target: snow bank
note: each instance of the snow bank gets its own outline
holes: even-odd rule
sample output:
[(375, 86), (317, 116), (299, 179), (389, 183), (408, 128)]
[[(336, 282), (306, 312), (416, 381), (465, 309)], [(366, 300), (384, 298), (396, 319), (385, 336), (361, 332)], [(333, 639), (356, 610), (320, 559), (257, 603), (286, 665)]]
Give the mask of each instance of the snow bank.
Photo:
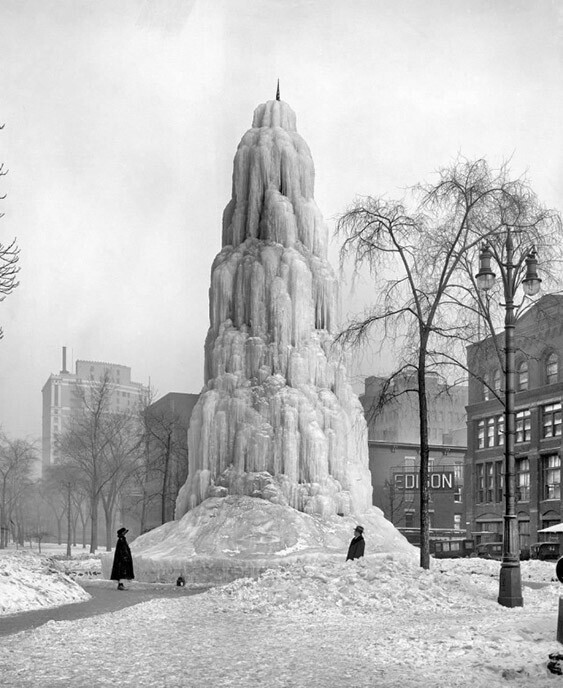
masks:
[(64, 567), (51, 558), (24, 550), (16, 551), (0, 550), (0, 614), (10, 614), (19, 612), (51, 607), (89, 600), (90, 596), (87, 592), (64, 573)]
[[(495, 614), (504, 609), (497, 603), (498, 591), (499, 563), (485, 560), (432, 560), (430, 570), (422, 569), (414, 558), (404, 553), (370, 555), (359, 560), (346, 562), (331, 560), (304, 563), (298, 562), (266, 571), (257, 579), (241, 579), (205, 593), (221, 609), (236, 609), (248, 612), (284, 613), (290, 610), (306, 613), (333, 612), (368, 614), (403, 613), (407, 609), (416, 615), (442, 614), (454, 609), (458, 612), (470, 612), (478, 608), (485, 613)], [(558, 583), (537, 588), (524, 586), (526, 601), (537, 612), (555, 610), (562, 585)], [(527, 562), (522, 565), (523, 580), (547, 579), (553, 567), (544, 562)]]

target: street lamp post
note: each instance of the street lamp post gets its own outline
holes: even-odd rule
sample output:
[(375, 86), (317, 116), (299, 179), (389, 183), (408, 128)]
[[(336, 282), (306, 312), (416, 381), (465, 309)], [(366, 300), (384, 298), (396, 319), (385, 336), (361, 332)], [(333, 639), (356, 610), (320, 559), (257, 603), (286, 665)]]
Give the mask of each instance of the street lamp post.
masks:
[[(515, 316), (514, 297), (520, 282), (522, 259), (514, 265), (514, 246), (510, 228), (508, 228), (506, 239), (506, 262), (495, 256), (495, 260), (500, 270), (503, 283), (505, 306), (505, 421), (504, 428), (505, 436), (504, 489), (505, 505), (503, 521), (503, 551), (499, 582), (498, 604), (508, 607), (523, 606), (519, 552), (519, 543), (515, 502), (515, 457), (514, 453), (515, 427), (514, 399), (515, 395), (515, 357), (514, 338)], [(475, 276), (478, 288), (486, 291), (492, 287), (496, 277), (490, 266), (493, 255), (488, 244), (484, 244), (480, 253), (479, 273)], [(537, 294), (540, 288), (541, 280), (537, 274), (537, 259), (533, 248), (525, 257), (526, 271), (521, 283), (525, 293), (530, 296)]]

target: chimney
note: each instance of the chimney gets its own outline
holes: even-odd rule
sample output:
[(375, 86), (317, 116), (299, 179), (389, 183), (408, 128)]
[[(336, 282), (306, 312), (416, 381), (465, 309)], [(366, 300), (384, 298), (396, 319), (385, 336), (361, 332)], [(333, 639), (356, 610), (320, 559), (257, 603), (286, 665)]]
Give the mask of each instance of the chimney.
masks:
[(66, 346), (62, 346), (62, 368), (61, 373), (68, 373), (66, 366)]

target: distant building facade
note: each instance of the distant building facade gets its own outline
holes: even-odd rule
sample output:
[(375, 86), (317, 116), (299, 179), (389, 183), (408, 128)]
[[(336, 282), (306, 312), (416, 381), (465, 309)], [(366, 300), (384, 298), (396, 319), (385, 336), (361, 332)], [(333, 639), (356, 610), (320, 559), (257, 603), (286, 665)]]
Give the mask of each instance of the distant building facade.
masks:
[(174, 518), (175, 503), (178, 492), (187, 479), (188, 469), (188, 454), (187, 435), (192, 412), (199, 398), (199, 394), (181, 393), (172, 392), (165, 395), (147, 407), (147, 418), (150, 459), (149, 464), (150, 475), (143, 494), (133, 491), (122, 500), (122, 510), (123, 518), (132, 524), (133, 535), (138, 535)]
[(57, 437), (64, 432), (79, 403), (75, 393), (77, 385), (87, 386), (98, 381), (108, 372), (114, 388), (111, 400), (111, 408), (117, 412), (131, 411), (137, 408), (139, 403), (148, 396), (148, 387), (140, 383), (131, 381), (131, 369), (123, 365), (95, 361), (77, 360), (74, 374), (67, 370), (66, 346), (62, 349), (62, 368), (59, 373), (50, 375), (42, 389), (42, 471), (57, 462)]
[[(546, 295), (530, 308), (515, 324), (515, 456), (516, 472), (515, 476), (516, 506), (520, 546), (523, 550), (535, 542), (548, 538), (537, 530), (562, 522), (561, 483), (563, 378), (560, 371), (563, 354), (563, 295)], [(490, 337), (468, 348), (468, 365), (472, 373), (467, 411), (468, 443), (466, 476), (467, 518), (470, 530), (477, 542), (502, 538), (504, 505), (504, 374), (495, 349), (504, 347), (503, 334), (496, 342)]]
[[(368, 426), (369, 464), (372, 478), (373, 502), (399, 530), (405, 532), (420, 529), (420, 488), (419, 484), (420, 452), (418, 405), (416, 394), (406, 391), (413, 388), (413, 380), (407, 375), (396, 378), (391, 389), (394, 398), (382, 405), (378, 402), (386, 379), (378, 377), (368, 377), (365, 382), (365, 392), (361, 397)], [(430, 501), (429, 514), (432, 537), (465, 537), (464, 494), (464, 469), (467, 439), (465, 409), (467, 401), (467, 386), (448, 389), (435, 375), (428, 375), (427, 380), (429, 419), (429, 479)]]

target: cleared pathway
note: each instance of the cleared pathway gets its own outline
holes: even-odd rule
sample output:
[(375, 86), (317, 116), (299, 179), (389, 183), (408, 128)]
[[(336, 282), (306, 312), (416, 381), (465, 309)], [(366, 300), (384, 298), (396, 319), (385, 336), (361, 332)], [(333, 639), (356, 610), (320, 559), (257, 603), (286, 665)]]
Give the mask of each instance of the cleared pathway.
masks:
[(69, 604), (51, 608), (18, 613), (4, 616), (0, 616), (0, 637), (36, 628), (50, 621), (75, 620), (112, 612), (157, 598), (179, 598), (201, 593), (204, 589), (190, 589), (169, 585), (152, 586), (140, 583), (132, 583), (129, 589), (122, 591), (118, 591), (113, 583), (98, 581), (91, 583), (80, 581), (82, 585), (92, 597), (90, 600), (80, 603)]

